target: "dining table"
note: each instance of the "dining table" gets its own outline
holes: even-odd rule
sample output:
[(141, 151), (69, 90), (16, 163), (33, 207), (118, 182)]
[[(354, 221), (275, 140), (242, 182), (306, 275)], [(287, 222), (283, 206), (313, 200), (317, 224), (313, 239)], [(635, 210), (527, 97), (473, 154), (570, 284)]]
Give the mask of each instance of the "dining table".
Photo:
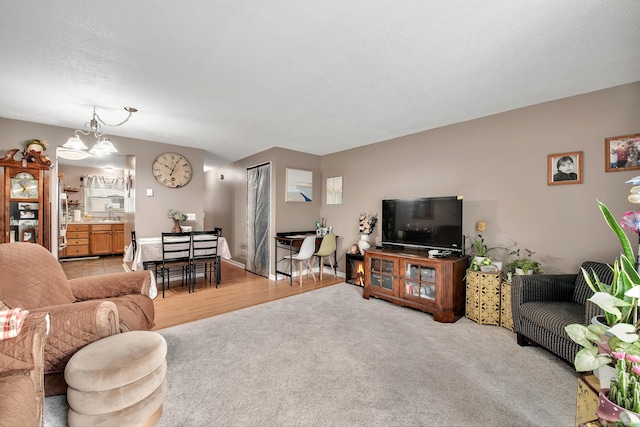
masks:
[[(137, 248), (134, 255), (132, 244), (126, 248), (123, 261), (132, 263), (131, 268), (132, 271), (144, 270), (149, 263), (162, 263), (162, 237), (140, 237), (136, 239)], [(227, 242), (225, 238), (220, 236), (218, 239), (217, 255), (224, 259), (231, 259), (231, 253)], [(194, 240), (198, 240), (198, 236), (194, 236)]]

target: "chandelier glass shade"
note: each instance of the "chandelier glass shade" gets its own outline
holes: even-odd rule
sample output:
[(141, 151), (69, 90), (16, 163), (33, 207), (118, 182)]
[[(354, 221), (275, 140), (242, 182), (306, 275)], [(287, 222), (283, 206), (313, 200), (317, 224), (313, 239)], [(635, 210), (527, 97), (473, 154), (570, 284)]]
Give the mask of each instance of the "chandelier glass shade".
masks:
[(91, 134), (95, 137), (96, 141), (95, 145), (88, 151), (93, 155), (98, 156), (107, 155), (118, 152), (107, 135), (101, 131), (101, 124), (106, 126), (117, 127), (127, 122), (131, 116), (137, 109), (130, 107), (124, 107), (129, 114), (123, 121), (115, 125), (111, 125), (103, 121), (96, 112), (96, 107), (94, 107), (92, 119), (85, 123), (85, 130), (76, 130), (73, 136), (69, 138), (63, 146), (64, 148), (75, 151), (88, 150), (87, 146), (81, 139), (79, 134), (87, 136)]

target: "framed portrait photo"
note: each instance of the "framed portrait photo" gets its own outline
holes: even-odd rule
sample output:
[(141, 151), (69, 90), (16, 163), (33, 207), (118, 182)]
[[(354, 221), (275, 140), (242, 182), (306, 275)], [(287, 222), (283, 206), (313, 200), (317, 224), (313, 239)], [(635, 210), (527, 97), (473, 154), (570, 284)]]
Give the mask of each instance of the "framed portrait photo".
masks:
[(35, 229), (33, 228), (26, 228), (22, 230), (21, 235), (21, 241), (24, 242), (36, 242), (36, 238)]
[(605, 138), (605, 172), (636, 170), (640, 169), (640, 134), (627, 135)]
[(286, 202), (299, 202), (308, 203), (312, 202), (313, 196), (313, 188), (312, 171), (286, 168)]
[(583, 170), (582, 166), (583, 162), (583, 151), (575, 151), (577, 152), (572, 152), (553, 154), (548, 154), (548, 185), (556, 185), (579, 184), (583, 183)]

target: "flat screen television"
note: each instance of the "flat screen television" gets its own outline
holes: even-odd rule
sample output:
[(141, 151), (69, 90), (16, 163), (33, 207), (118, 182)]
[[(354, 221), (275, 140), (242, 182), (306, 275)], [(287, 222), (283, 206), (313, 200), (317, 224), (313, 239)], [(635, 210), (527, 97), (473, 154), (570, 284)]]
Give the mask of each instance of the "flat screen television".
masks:
[(450, 196), (446, 197), (438, 197), (382, 200), (382, 246), (397, 246), (424, 249), (448, 250), (460, 255), (464, 255), (464, 239), (462, 228), (463, 200), (462, 196)]

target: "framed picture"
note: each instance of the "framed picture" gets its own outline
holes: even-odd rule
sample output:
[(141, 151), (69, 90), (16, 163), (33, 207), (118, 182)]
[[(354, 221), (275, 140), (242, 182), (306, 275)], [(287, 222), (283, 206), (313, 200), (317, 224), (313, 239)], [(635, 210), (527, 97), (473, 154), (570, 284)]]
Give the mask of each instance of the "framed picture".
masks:
[(338, 176), (340, 177), (335, 177), (327, 178), (327, 185), (326, 204), (342, 204), (342, 176)]
[(640, 134), (634, 134), (630, 135), (620, 136), (615, 137), (605, 138), (605, 172), (636, 170), (640, 169)]
[(301, 202), (308, 203), (312, 202), (312, 191), (313, 187), (312, 176), (312, 171), (301, 170), (297, 169), (292, 169), (286, 168), (286, 202)]
[(22, 219), (33, 219), (35, 218), (35, 214), (34, 211), (24, 210), (20, 210), (19, 213), (19, 218)]
[(26, 228), (22, 230), (21, 235), (21, 241), (24, 242), (36, 242), (35, 228)]
[(583, 151), (576, 151), (578, 152), (573, 152), (553, 154), (548, 154), (548, 185), (582, 184), (583, 180), (582, 166), (583, 160)]

